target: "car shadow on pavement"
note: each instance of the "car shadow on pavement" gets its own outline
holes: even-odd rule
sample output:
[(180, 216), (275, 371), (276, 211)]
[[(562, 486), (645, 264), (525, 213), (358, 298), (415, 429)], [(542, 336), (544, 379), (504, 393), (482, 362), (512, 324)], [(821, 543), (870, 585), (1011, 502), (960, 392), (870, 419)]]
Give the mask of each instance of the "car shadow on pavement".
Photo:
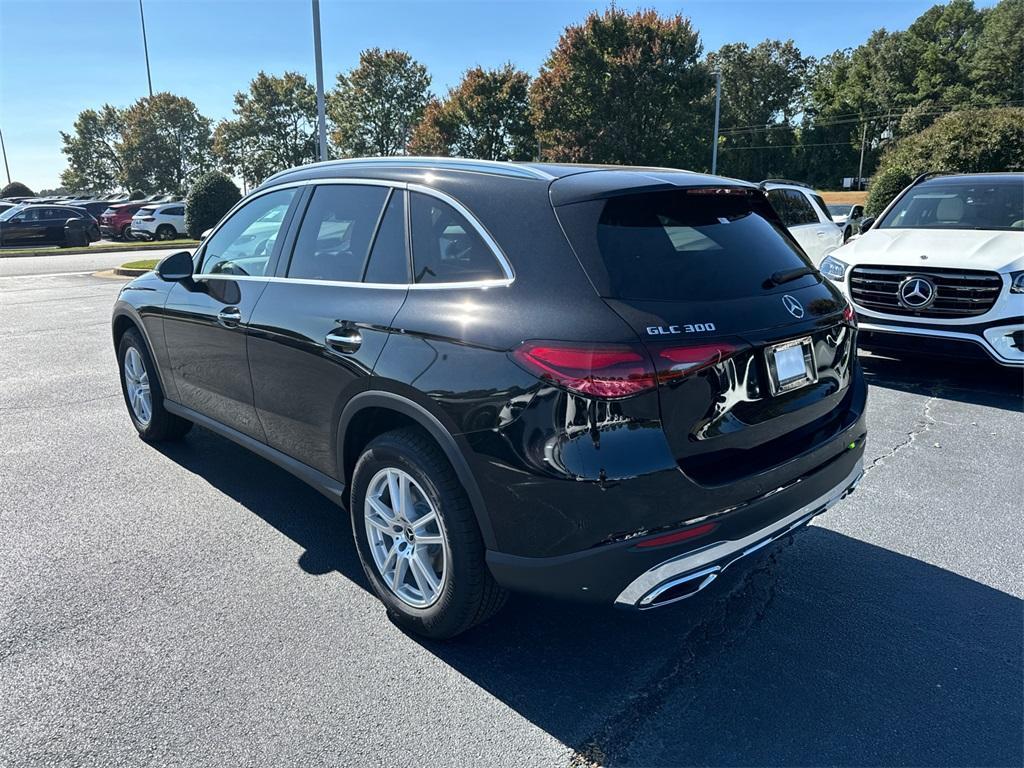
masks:
[(990, 361), (945, 359), (920, 355), (906, 355), (899, 357), (871, 353), (859, 355), (869, 385), (917, 394), (1020, 412), (1024, 410), (1024, 369), (1004, 368)]
[[(1024, 604), (1016, 597), (915, 559), (814, 525), (748, 565), (731, 569), (710, 589), (677, 606), (641, 613), (512, 596), (504, 610), (488, 623), (444, 644), (409, 638), (574, 751), (573, 765), (639, 766), (716, 765), (1021, 765), (1024, 713), (1021, 631)], [(297, 564), (311, 575), (335, 571), (367, 589), (344, 512), (290, 475), (216, 435), (197, 428), (184, 442), (159, 446), (165, 455), (227, 494), (306, 550)]]

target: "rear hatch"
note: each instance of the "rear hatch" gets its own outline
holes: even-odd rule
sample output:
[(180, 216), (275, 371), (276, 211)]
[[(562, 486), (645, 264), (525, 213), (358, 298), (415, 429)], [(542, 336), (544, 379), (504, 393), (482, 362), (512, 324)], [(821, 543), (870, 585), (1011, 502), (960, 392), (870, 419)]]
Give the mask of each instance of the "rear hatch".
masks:
[(842, 404), (849, 387), (854, 350), (854, 319), (843, 296), (814, 270), (757, 187), (730, 185), (710, 179), (700, 186), (621, 192), (555, 205), (558, 217), (583, 267), (603, 300), (637, 332), (657, 371), (662, 424), (680, 468), (698, 484), (720, 486), (770, 470), (809, 451), (849, 425)]

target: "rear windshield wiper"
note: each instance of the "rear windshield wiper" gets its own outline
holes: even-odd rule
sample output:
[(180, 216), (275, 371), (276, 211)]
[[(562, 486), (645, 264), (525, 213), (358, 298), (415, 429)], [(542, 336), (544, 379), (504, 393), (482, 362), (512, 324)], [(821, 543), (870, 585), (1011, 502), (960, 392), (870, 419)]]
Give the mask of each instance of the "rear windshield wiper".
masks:
[(769, 288), (790, 282), (804, 276), (813, 274), (817, 271), (811, 267), (805, 266), (787, 270), (781, 270), (774, 273), (765, 281), (764, 287)]

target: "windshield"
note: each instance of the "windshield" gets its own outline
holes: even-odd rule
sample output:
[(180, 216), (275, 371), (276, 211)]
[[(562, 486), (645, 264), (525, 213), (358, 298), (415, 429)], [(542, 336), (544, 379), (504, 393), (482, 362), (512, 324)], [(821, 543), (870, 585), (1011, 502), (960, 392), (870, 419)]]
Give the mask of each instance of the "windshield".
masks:
[(830, 216), (845, 216), (849, 214), (851, 206), (847, 205), (828, 205), (827, 209)]
[(931, 229), (1024, 230), (1024, 177), (1018, 180), (958, 180), (954, 178), (932, 181), (911, 190), (899, 200), (878, 226), (883, 229), (892, 228)]
[(22, 206), (18, 205), (3, 211), (4, 212), (0, 212), (0, 221), (6, 221), (10, 219), (20, 212), (23, 208)]
[(626, 195), (599, 201), (564, 206), (558, 211), (578, 255), (602, 295), (611, 298), (665, 301), (730, 299), (757, 295), (766, 290), (766, 282), (773, 274), (811, 266), (786, 232), (762, 194), (735, 190), (725, 193), (720, 189), (691, 190)]

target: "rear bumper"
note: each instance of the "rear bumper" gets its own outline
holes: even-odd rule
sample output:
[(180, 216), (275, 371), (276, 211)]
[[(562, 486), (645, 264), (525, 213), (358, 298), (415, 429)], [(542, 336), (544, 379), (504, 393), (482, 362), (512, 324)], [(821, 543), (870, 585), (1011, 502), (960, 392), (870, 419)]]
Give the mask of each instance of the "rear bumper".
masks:
[[(707, 536), (665, 546), (645, 548), (637, 546), (638, 538), (609, 543), (570, 554), (550, 557), (528, 557), (488, 551), (486, 560), (495, 579), (508, 589), (553, 597), (637, 608), (655, 607), (699, 591), (736, 560), (799, 528), (853, 490), (863, 473), (864, 430), (863, 419), (838, 439), (832, 459), (792, 480), (785, 487), (774, 489), (736, 509), (726, 510), (714, 518), (719, 526)], [(665, 497), (665, 506), (686, 504), (685, 498)], [(698, 581), (693, 589), (681, 585), (691, 580)], [(846, 440), (854, 446), (844, 448), (837, 443)], [(679, 582), (678, 590), (670, 582)]]
[(863, 460), (859, 460), (844, 480), (817, 499), (775, 522), (738, 540), (721, 541), (662, 562), (634, 579), (615, 599), (615, 606), (627, 608), (646, 609), (663, 606), (692, 596), (707, 586), (730, 565), (801, 528), (834, 504), (854, 491), (864, 473)]

